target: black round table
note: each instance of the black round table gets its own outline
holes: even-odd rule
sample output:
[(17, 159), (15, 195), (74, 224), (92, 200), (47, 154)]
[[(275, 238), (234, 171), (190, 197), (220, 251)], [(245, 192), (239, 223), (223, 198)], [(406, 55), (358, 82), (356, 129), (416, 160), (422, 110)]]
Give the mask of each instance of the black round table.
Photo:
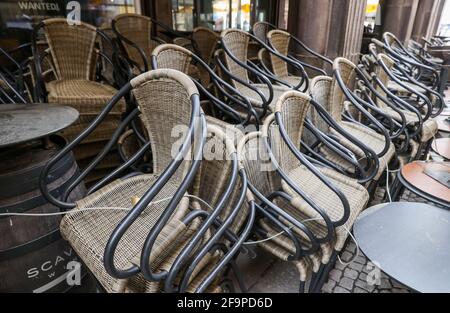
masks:
[(384, 272), (397, 281), (418, 292), (450, 292), (450, 212), (424, 203), (398, 202), (380, 204), (367, 209), (360, 214), (353, 227), (353, 232), (362, 252)]
[(79, 115), (77, 110), (68, 106), (44, 104), (4, 104), (0, 106), (0, 148), (6, 147), (45, 137), (55, 133), (69, 126), (77, 120)]

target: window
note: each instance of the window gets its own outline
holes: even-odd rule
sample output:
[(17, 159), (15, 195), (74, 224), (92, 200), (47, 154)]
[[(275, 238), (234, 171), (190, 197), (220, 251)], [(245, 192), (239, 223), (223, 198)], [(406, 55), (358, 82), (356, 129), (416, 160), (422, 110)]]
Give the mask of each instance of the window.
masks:
[(172, 0), (172, 14), (173, 28), (181, 31), (189, 31), (198, 26), (204, 26), (216, 31), (220, 31), (227, 28), (239, 28), (247, 31), (250, 30), (253, 19), (252, 14), (256, 15), (256, 20), (268, 20), (270, 16), (270, 11), (271, 5), (274, 0)]

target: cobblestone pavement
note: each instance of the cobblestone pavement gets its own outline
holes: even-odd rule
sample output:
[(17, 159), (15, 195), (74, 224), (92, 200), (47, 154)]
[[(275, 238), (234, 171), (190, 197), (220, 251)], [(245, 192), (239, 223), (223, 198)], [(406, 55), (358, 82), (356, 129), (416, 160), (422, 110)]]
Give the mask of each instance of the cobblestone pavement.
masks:
[[(356, 244), (349, 239), (346, 246), (340, 255), (341, 261), (337, 261), (335, 267), (331, 271), (328, 278), (322, 289), (322, 293), (409, 293), (410, 291), (404, 286), (390, 278), (386, 275), (378, 270), (361, 252), (355, 257), (355, 252)], [(295, 267), (292, 263), (280, 261), (264, 251), (257, 249), (249, 256), (244, 256), (237, 260), (243, 273), (245, 281), (250, 292), (268, 292), (272, 293), (293, 292), (298, 292), (299, 282), (298, 273)], [(427, 202), (417, 196), (406, 190), (402, 195), (399, 201), (423, 202)], [(385, 192), (383, 188), (378, 188), (376, 195), (370, 206), (382, 202)]]

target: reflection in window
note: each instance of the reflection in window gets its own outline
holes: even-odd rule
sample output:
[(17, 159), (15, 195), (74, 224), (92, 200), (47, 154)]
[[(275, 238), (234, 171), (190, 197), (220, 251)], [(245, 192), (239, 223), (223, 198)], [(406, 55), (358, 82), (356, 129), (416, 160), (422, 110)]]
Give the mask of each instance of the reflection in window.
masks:
[(194, 0), (172, 0), (172, 9), (173, 13), (172, 16), (173, 24), (173, 28), (181, 31), (192, 30), (194, 26), (193, 20), (194, 6)]

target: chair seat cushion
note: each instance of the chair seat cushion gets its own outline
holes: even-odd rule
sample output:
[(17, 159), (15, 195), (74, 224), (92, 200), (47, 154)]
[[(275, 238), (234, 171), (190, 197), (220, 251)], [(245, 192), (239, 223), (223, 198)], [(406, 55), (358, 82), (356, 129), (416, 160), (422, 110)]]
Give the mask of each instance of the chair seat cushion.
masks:
[[(81, 115), (86, 114), (98, 114), (117, 91), (116, 89), (110, 86), (93, 81), (85, 80), (56, 80), (45, 84), (48, 91), (48, 102), (64, 105), (68, 105), (78, 110)], [(125, 102), (122, 98), (111, 111), (111, 113), (122, 113), (125, 109)]]
[[(313, 200), (315, 204), (323, 210), (330, 217), (331, 221), (336, 221), (342, 218), (344, 211), (343, 206), (337, 195), (309, 170), (305, 166), (301, 165), (287, 173), (288, 177)], [(355, 180), (327, 168), (320, 168), (320, 170), (336, 188), (340, 190), (348, 200), (350, 211), (350, 215), (344, 225), (336, 228), (336, 238), (335, 249), (339, 250), (343, 247), (349, 231), (360, 212), (365, 208), (369, 198), (367, 190)], [(302, 198), (284, 181), (282, 181), (282, 189), (293, 197), (291, 201), (292, 205), (309, 217), (317, 219), (314, 223), (325, 228), (325, 222), (315, 210)]]
[[(105, 247), (113, 231), (133, 206), (132, 201), (133, 197), (141, 197), (156, 180), (158, 176), (149, 174), (136, 176), (122, 180), (117, 180), (83, 199), (78, 201), (75, 209), (87, 209), (87, 210), (65, 215), (61, 222), (61, 232), (63, 236), (70, 244), (106, 290), (110, 292), (116, 291), (121, 282), (107, 273), (104, 267), (103, 258)], [(157, 203), (150, 204), (125, 233), (116, 250), (114, 261), (119, 270), (129, 268), (133, 263), (133, 259), (139, 257), (146, 237), (167, 205), (167, 200), (172, 198), (177, 188), (176, 184), (169, 182), (153, 200)], [(185, 215), (188, 203), (183, 198), (171, 219), (157, 239), (150, 258), (154, 270), (161, 269), (168, 269), (187, 238), (192, 235), (193, 229), (183, 224), (180, 219)], [(141, 292), (153, 292), (161, 290), (161, 283), (148, 281), (141, 274), (131, 277), (127, 285), (128, 291)]]

